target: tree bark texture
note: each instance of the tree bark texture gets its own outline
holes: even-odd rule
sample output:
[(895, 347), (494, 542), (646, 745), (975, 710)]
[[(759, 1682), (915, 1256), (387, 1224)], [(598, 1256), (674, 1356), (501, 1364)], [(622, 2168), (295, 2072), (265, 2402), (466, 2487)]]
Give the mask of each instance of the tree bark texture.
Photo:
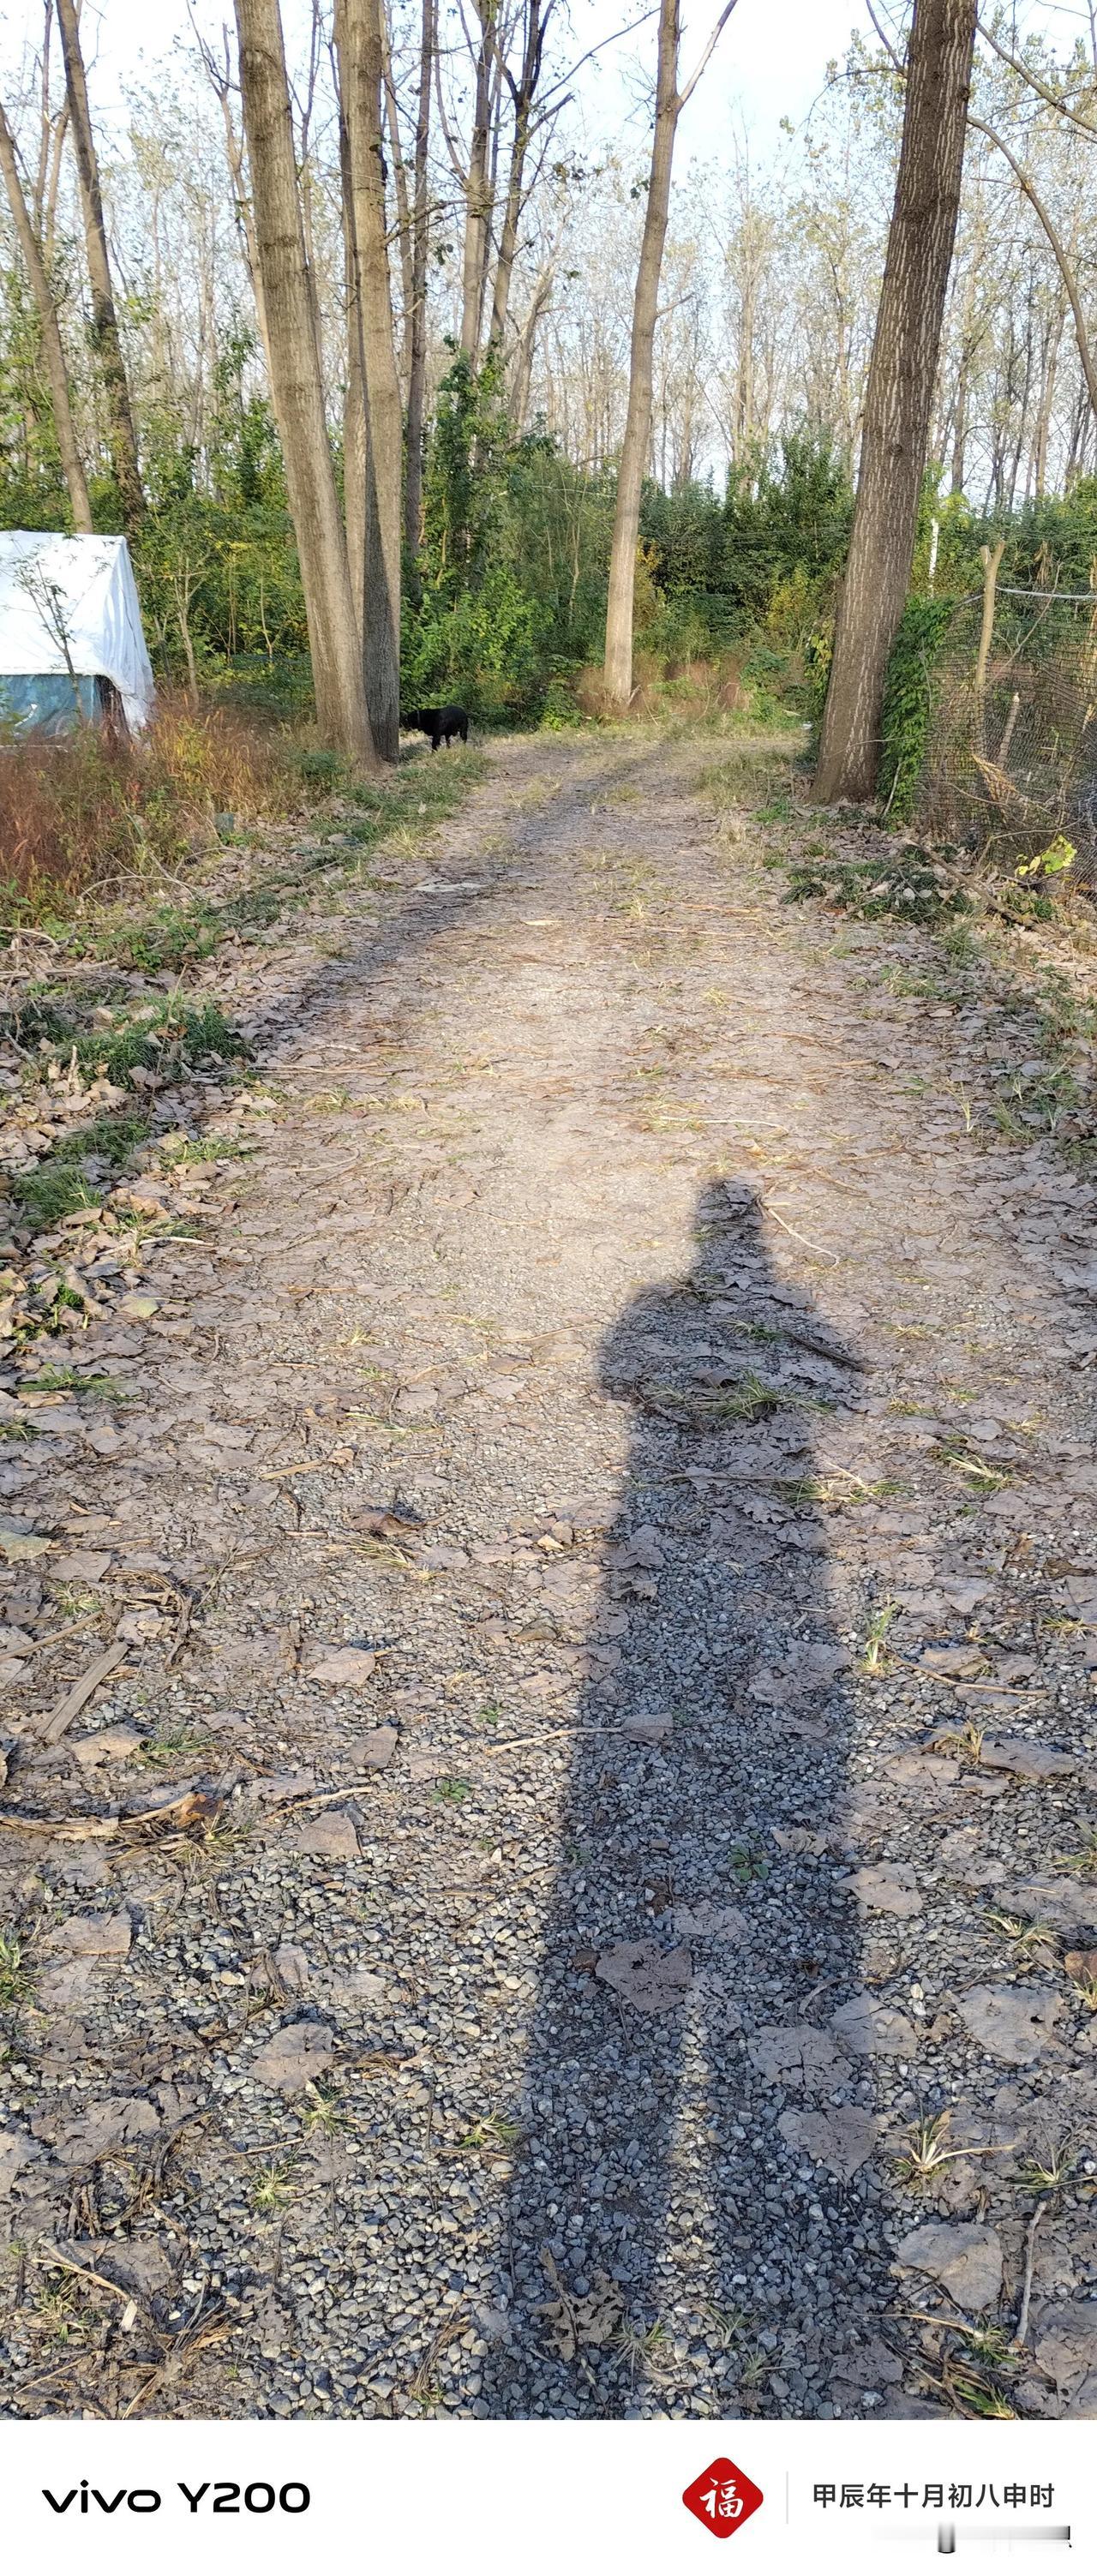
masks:
[(319, 736), (361, 770), (377, 765), (363, 686), (362, 657), (328, 432), (305, 251), (284, 50), (278, 0), (235, 0), (244, 123), (251, 177), (256, 244), (268, 328), (272, 381), (303, 586)]
[(880, 718), (887, 664), (907, 596), (947, 289), (956, 229), (976, 22), (976, 0), (916, 0), (907, 65), (904, 126), (894, 207), (867, 389), (860, 475), (847, 568), (840, 601), (814, 794), (818, 801), (865, 801), (873, 794), (879, 751)]
[(642, 485), (651, 432), (654, 342), (662, 261), (667, 227), (674, 144), (679, 113), (678, 72), (680, 31), (679, 0), (660, 0), (656, 104), (651, 165), (643, 235), (635, 289), (627, 415), (619, 467), (608, 586), (604, 679), (608, 696), (625, 707), (632, 695), (633, 615), (636, 558)]
[(115, 306), (97, 156), (90, 114), (75, 0), (57, 0), (57, 16), (62, 48), (70, 122), (77, 167), (85, 235), (92, 310), (92, 334), (105, 394), (109, 440), (126, 533), (131, 538), (139, 533), (145, 510), (133, 413)]
[(422, 0), (420, 73), (413, 163), (411, 304), (408, 319), (408, 378), (404, 515), (405, 544), (410, 558), (417, 557), (422, 537), (423, 448), (427, 338), (426, 298), (429, 234), (428, 167), (432, 73), (437, 46), (437, 0)]
[(351, 197), (351, 233), (357, 270), (357, 304), (366, 422), (365, 558), (363, 582), (365, 688), (374, 743), (380, 758), (394, 762), (398, 756), (402, 515), (403, 415), (396, 358), (387, 247), (382, 112), (383, 50), (379, 0), (339, 0), (335, 18), (342, 103), (346, 120)]
[(43, 253), (25, 197), (14, 139), (2, 107), (0, 107), (0, 161), (12, 217), (38, 317), (43, 359), (49, 383), (55, 429), (75, 532), (90, 534), (93, 527), (87, 483), (75, 433), (66, 364), (54, 300)]
[(347, 361), (343, 416), (343, 485), (345, 530), (352, 595), (365, 681), (365, 580), (367, 507), (368, 441), (357, 252), (354, 229), (349, 135), (343, 97), (339, 98), (339, 141), (344, 242)]

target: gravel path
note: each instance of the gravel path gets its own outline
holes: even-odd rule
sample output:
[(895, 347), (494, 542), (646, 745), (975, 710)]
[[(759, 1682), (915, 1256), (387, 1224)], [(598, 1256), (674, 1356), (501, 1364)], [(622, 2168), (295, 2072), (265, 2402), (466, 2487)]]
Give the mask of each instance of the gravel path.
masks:
[[(1097, 2414), (1097, 2275), (1093, 2230), (1097, 1903), (1090, 1682), (1097, 1600), (1091, 1440), (1092, 1190), (1046, 1146), (1000, 1142), (980, 1108), (1004, 1040), (989, 993), (953, 1009), (904, 990), (929, 943), (781, 906), (745, 826), (729, 840), (697, 786), (706, 747), (565, 737), (507, 741), (459, 821), (338, 911), (238, 960), (225, 999), (261, 1027), (264, 1086), (220, 1125), (259, 1150), (228, 1166), (198, 1242), (156, 1256), (156, 1312), (81, 1337), (130, 1399), (82, 1398), (0, 1470), (12, 1508), (56, 1547), (8, 1571), (8, 1619), (25, 1634), (88, 1603), (90, 1648), (130, 1651), (52, 1745), (34, 1732), (35, 1689), (10, 1690), (3, 1910), (20, 1932), (0, 2162), (10, 2233), (2, 2319), (10, 2406), (25, 2414), (902, 2415), (925, 2410)], [(126, 1809), (182, 1805), (143, 1828)]]

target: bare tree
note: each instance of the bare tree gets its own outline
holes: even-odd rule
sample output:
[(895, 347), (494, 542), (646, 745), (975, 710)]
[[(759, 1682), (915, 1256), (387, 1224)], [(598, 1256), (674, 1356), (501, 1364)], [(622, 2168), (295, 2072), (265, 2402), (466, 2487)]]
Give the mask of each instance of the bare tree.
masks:
[(655, 121), (645, 220), (634, 298), (627, 415), (619, 467), (608, 588), (604, 676), (607, 693), (622, 706), (632, 697), (633, 607), (642, 482), (651, 433), (653, 389), (653, 354), (661, 270), (667, 228), (674, 147), (679, 117), (698, 82), (736, 0), (727, 0), (691, 81), (679, 89), (680, 0), (660, 0)]
[[(556, 0), (526, 0), (521, 61), (517, 74), (512, 73), (504, 55), (501, 59), (502, 77), (510, 96), (514, 120), (506, 196), (495, 268), (489, 342), (502, 350), (519, 228), (528, 183), (526, 165), (535, 126), (535, 100), (541, 76), (547, 35)], [(554, 123), (565, 101), (558, 95), (545, 110), (540, 121)]]
[(43, 357), (50, 388), (54, 423), (75, 531), (90, 534), (93, 526), (86, 478), (74, 427), (67, 370), (55, 304), (43, 252), (25, 196), (14, 138), (2, 106), (0, 106), (0, 161), (12, 217), (37, 312)]
[(289, 93), (278, 0), (235, 0), (244, 124), (251, 178), (257, 257), (266, 309), (272, 381), (305, 601), (318, 727), (322, 738), (360, 769), (374, 769), (376, 760), (363, 683), (362, 654), (324, 406), (319, 353), (305, 251)]
[(337, 0), (335, 24), (350, 187), (347, 229), (355, 271), (354, 313), (359, 334), (366, 421), (363, 644), (366, 694), (375, 748), (382, 759), (395, 760), (398, 752), (401, 576), (403, 419), (395, 351), (388, 257), (382, 141), (383, 53), (380, 0)]
[(75, 0), (57, 0), (58, 23), (63, 54), (69, 114), (79, 181), (91, 294), (93, 341), (103, 381), (112, 459), (127, 535), (139, 533), (145, 508), (134, 419), (116, 312), (96, 148), (90, 114)]
[(908, 54), (903, 139), (866, 400), (859, 481), (849, 557), (839, 608), (814, 793), (819, 801), (864, 800), (874, 791), (878, 754), (880, 714), (888, 660), (907, 595), (958, 209), (976, 24), (975, 0), (916, 0)]
[(465, 196), (460, 343), (461, 353), (474, 364), (479, 350), (491, 240), (491, 221), (494, 195), (492, 161), (493, 109), (499, 87), (498, 32), (495, 0), (473, 0), (478, 32), (475, 40), (469, 39), (474, 69), (474, 104), (467, 162), (463, 170), (449, 134), (445, 128), (451, 157)]

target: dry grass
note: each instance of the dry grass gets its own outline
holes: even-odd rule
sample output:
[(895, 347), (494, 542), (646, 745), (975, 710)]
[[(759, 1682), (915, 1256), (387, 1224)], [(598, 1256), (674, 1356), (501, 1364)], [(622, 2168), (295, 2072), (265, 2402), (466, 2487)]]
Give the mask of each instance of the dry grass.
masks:
[(633, 694), (626, 712), (608, 695), (600, 666), (590, 665), (580, 672), (575, 683), (575, 697), (581, 712), (591, 720), (611, 722), (673, 714), (687, 721), (710, 722), (723, 715), (743, 713), (750, 705), (750, 690), (742, 676), (742, 655), (726, 654), (716, 658), (676, 657), (640, 650), (634, 657)]
[(215, 815), (230, 815), (235, 822), (255, 822), (291, 812), (303, 802), (301, 776), (287, 734), (219, 706), (203, 708), (164, 696), (147, 734), (127, 747), (114, 747), (92, 726), (64, 738), (11, 744), (0, 751), (0, 919), (30, 918), (47, 903), (93, 893), (109, 895), (156, 864), (174, 866), (198, 837), (207, 838)]

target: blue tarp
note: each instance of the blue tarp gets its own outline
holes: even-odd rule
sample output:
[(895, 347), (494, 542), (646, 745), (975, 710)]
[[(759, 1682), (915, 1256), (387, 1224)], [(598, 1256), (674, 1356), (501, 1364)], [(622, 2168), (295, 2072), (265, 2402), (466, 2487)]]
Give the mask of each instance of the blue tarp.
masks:
[(0, 674), (0, 737), (13, 735), (20, 740), (33, 733), (56, 737), (73, 731), (81, 719), (94, 723), (99, 713), (96, 678), (79, 676), (74, 684), (67, 674), (29, 676)]

